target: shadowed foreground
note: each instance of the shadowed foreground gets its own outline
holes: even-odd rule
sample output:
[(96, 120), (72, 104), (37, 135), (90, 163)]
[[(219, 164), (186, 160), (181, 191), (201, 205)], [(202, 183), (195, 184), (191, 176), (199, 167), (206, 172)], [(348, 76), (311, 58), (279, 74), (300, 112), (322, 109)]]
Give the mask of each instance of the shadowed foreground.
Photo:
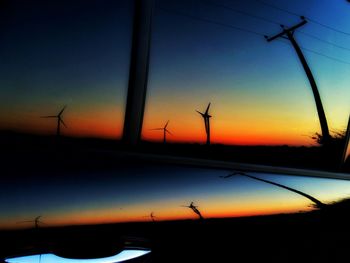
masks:
[(304, 213), (240, 218), (195, 220), (159, 222), (114, 224), (33, 229), (13, 231), (5, 231), (1, 233), (2, 241), (1, 258), (12, 255), (27, 253), (52, 252), (60, 256), (77, 258), (100, 257), (116, 254), (125, 245), (141, 247), (150, 247), (152, 251), (151, 262), (232, 262), (238, 260), (242, 262), (264, 261), (269, 262), (340, 262), (348, 257), (348, 238), (350, 231), (348, 223), (350, 219), (350, 199), (328, 205), (325, 209)]

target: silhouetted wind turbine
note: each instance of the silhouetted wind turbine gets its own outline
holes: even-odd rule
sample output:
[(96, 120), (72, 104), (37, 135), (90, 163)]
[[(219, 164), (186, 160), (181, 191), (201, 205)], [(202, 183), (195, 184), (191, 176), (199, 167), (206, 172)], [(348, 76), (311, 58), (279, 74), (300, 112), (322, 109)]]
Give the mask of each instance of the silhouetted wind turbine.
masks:
[(207, 137), (206, 144), (209, 145), (210, 145), (210, 118), (213, 116), (209, 115), (209, 110), (211, 103), (209, 103), (205, 112), (206, 113), (199, 112), (197, 109), (196, 111), (203, 117), (205, 125), (205, 129)]
[(38, 229), (41, 223), (42, 224), (46, 224), (41, 221), (40, 222), (40, 218), (43, 216), (37, 216), (34, 220), (30, 220), (17, 222), (18, 223), (34, 223), (35, 229)]
[(60, 128), (61, 122), (67, 129), (67, 127), (62, 118), (62, 115), (67, 106), (64, 106), (60, 112), (59, 111), (58, 115), (41, 116), (41, 118), (57, 118), (57, 126), (56, 135), (59, 136), (60, 136)]
[(186, 207), (191, 209), (194, 213), (198, 215), (200, 220), (204, 219), (203, 218), (202, 214), (200, 212), (197, 208), (199, 206), (195, 206), (192, 201), (191, 204), (188, 206), (180, 206), (182, 207)]
[(152, 222), (156, 222), (155, 221), (156, 216), (154, 216), (154, 212), (151, 212), (150, 215), (144, 216), (144, 218), (151, 218)]
[(155, 217), (153, 212), (151, 212), (150, 217), (153, 222), (155, 222), (155, 218), (157, 217)]
[(323, 208), (327, 205), (317, 199), (313, 197), (312, 196), (300, 191), (286, 186), (281, 184), (277, 183), (264, 179), (259, 178), (251, 175), (249, 175), (243, 172), (234, 172), (234, 173), (224, 176), (219, 176), (222, 178), (228, 178), (236, 175), (240, 175), (248, 177), (252, 179), (260, 181), (277, 186), (288, 190), (303, 196), (315, 203), (315, 207), (319, 208)]
[(152, 130), (163, 130), (163, 143), (166, 143), (166, 134), (168, 133), (172, 135), (172, 134), (167, 128), (167, 127), (169, 123), (169, 119), (163, 128), (159, 128), (151, 129)]

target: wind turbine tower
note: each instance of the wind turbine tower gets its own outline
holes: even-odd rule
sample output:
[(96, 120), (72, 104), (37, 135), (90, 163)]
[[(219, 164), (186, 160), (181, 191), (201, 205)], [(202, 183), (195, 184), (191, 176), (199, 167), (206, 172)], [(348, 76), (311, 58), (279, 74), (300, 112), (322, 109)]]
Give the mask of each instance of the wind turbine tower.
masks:
[(197, 110), (196, 110), (203, 118), (205, 126), (205, 129), (207, 137), (206, 144), (209, 145), (210, 145), (210, 118), (213, 116), (209, 115), (209, 109), (211, 104), (209, 101), (209, 103), (205, 112), (205, 113), (200, 112)]

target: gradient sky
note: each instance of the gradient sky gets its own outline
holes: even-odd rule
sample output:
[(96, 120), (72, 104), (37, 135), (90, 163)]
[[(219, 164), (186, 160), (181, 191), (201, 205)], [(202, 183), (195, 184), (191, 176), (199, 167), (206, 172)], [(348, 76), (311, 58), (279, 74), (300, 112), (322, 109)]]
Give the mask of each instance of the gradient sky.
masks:
[[(161, 132), (149, 130), (155, 127), (162, 127), (166, 121), (170, 119), (169, 130), (175, 135), (168, 138), (173, 141), (192, 141), (203, 142), (205, 138), (204, 125), (200, 115), (194, 113), (196, 109), (204, 111), (208, 103), (211, 102), (212, 141), (220, 143), (243, 144), (270, 144), (309, 145), (314, 142), (307, 136), (320, 131), (314, 100), (307, 78), (291, 45), (278, 41), (269, 43), (261, 36), (240, 31), (169, 12), (170, 10), (239, 27), (266, 35), (273, 35), (280, 32), (280, 26), (232, 12), (227, 9), (207, 4), (208, 1), (158, 1), (154, 25), (149, 88), (143, 134), (145, 139), (161, 139)], [(318, 84), (331, 130), (345, 128), (350, 110), (349, 64), (343, 64), (309, 52), (304, 51)], [(344, 1), (303, 1), (266, 1), (278, 6), (304, 15), (346, 31), (350, 29), (350, 20), (348, 14), (349, 4)], [(212, 1), (290, 26), (300, 22), (299, 18), (271, 8), (253, 0), (247, 1)], [(296, 32), (295, 37), (301, 46), (350, 62), (350, 52), (326, 44)], [(350, 47), (350, 36), (336, 33), (309, 22), (300, 30), (346, 47)]]
[[(0, 228), (12, 228), (33, 227), (30, 223), (18, 224), (19, 221), (30, 220), (41, 214), (42, 219), (48, 226), (78, 224), (101, 223), (133, 221), (147, 221), (151, 219), (146, 217), (153, 211), (158, 220), (183, 219), (193, 219), (197, 218), (190, 210), (181, 206), (194, 202), (206, 218), (241, 216), (306, 211), (310, 210), (311, 202), (303, 197), (296, 194), (265, 183), (240, 176), (223, 179), (218, 177), (227, 175), (230, 171), (172, 166), (164, 166), (141, 165), (136, 164), (113, 171), (84, 171), (80, 173), (72, 171), (71, 173), (50, 172), (50, 176), (45, 176), (38, 174), (18, 180), (13, 176), (1, 183), (0, 200)], [(253, 175), (278, 182), (305, 192), (327, 203), (350, 197), (350, 181), (286, 176), (251, 173)]]
[[(198, 0), (168, 1), (157, 0), (153, 25), (149, 80), (142, 139), (160, 141), (163, 133), (151, 129), (161, 127), (170, 119), (168, 128), (174, 135), (167, 138), (173, 142), (204, 142), (205, 138), (203, 120), (194, 110), (204, 111), (209, 101), (213, 104), (210, 108), (213, 143), (253, 145), (310, 145), (314, 143), (310, 136), (320, 130), (314, 100), (308, 81), (292, 47), (288, 42), (274, 41), (269, 43), (261, 36), (194, 19), (189, 16), (212, 20), (271, 36), (281, 31), (279, 26), (229, 11)], [(92, 136), (110, 138), (121, 138), (129, 70), (133, 5), (131, 1), (82, 1), (29, 1), (9, 0), (0, 2), (0, 129), (47, 134), (55, 134), (55, 120), (39, 118), (43, 115), (55, 115), (65, 104), (64, 120), (68, 127), (61, 133), (72, 136)], [(238, 177), (225, 180), (217, 178), (228, 173), (223, 171), (173, 167), (150, 167), (135, 167), (113, 172), (91, 172), (57, 174), (51, 173), (30, 176), (18, 182), (15, 177), (1, 182), (0, 201), (0, 228), (29, 227), (15, 222), (32, 219), (41, 214), (48, 225), (141, 221), (153, 211), (159, 220), (195, 218), (189, 209), (179, 207), (194, 201), (206, 217), (223, 217), (303, 211), (310, 209), (308, 199), (249, 178)], [(341, 130), (346, 127), (350, 110), (350, 65), (305, 51), (306, 56), (317, 82), (331, 130)], [(350, 5), (345, 1), (313, 0), (280, 1), (266, 0), (267, 2), (313, 19), (341, 30), (350, 32)], [(326, 203), (350, 196), (350, 181), (267, 175), (266, 179), (271, 179), (306, 192)], [(216, 2), (290, 26), (300, 22), (299, 18), (264, 5), (255, 0), (239, 1), (220, 0)], [(350, 51), (320, 42), (297, 31), (295, 37), (303, 47), (350, 63)], [(313, 23), (309, 23), (299, 30), (350, 49), (350, 36), (330, 30)], [(189, 15), (177, 15), (174, 11)]]
[[(143, 138), (149, 140), (161, 140), (162, 132), (149, 130), (163, 126), (166, 121), (170, 120), (169, 128), (174, 135), (169, 137), (170, 141), (193, 142), (203, 142), (205, 135), (202, 120), (195, 110), (204, 110), (208, 102), (212, 102), (212, 142), (216, 143), (260, 145), (267, 144), (309, 145), (313, 143), (310, 136), (320, 130), (312, 93), (306, 77), (291, 45), (280, 41), (268, 43), (260, 36), (178, 15), (174, 11), (239, 27), (263, 34), (272, 35), (280, 31), (279, 26), (197, 0), (187, 1), (165, 1), (157, 0), (153, 27), (149, 84), (143, 132)], [(2, 1), (1, 8), (0, 75), (0, 129), (50, 134), (55, 132), (56, 121), (49, 119), (40, 119), (39, 115), (54, 115), (65, 105), (69, 105), (63, 117), (69, 128), (62, 131), (65, 135), (120, 138), (123, 124), (130, 54), (133, 1), (16, 1)], [(350, 108), (349, 103), (350, 91), (349, 86), (350, 66), (306, 51), (305, 55), (317, 81), (331, 130), (345, 128)], [(346, 1), (285, 1), (269, 0), (267, 2), (345, 31), (350, 30), (349, 5)], [(298, 22), (299, 18), (264, 5), (255, 0), (243, 1), (223, 0), (215, 2), (290, 26)], [(297, 32), (296, 39), (302, 46), (323, 54), (350, 62), (350, 51), (334, 47)], [(299, 30), (345, 47), (350, 47), (350, 36), (338, 33), (313, 23), (309, 23)]]
[(52, 119), (40, 119), (39, 115), (56, 115), (64, 105), (68, 105), (63, 118), (69, 129), (61, 131), (66, 135), (83, 136), (120, 137), (123, 123), (130, 53), (133, 6), (131, 1), (20, 1), (2, 1), (0, 10), (1, 22), (0, 63), (0, 129), (6, 129), (51, 134), (55, 133), (56, 122)]

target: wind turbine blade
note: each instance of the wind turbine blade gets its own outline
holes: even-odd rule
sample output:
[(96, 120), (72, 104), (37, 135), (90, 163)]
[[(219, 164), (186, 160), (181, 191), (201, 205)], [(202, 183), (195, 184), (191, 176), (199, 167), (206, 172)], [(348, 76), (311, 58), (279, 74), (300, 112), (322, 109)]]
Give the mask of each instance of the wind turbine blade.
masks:
[(167, 129), (165, 129), (166, 132), (173, 136), (175, 136)]
[(59, 113), (58, 116), (62, 114), (66, 108), (67, 106), (66, 104)]
[(207, 115), (211, 104), (210, 101), (205, 112), (205, 115)]
[(57, 118), (57, 116), (51, 116), (53, 115), (49, 116), (40, 116), (40, 118)]
[(168, 125), (169, 121), (169, 119), (164, 127), (164, 129), (166, 129)]
[(67, 126), (61, 118), (60, 121), (67, 129), (68, 127)]
[(197, 112), (201, 115), (202, 115), (203, 118), (204, 116), (205, 115), (197, 110), (195, 111)]

